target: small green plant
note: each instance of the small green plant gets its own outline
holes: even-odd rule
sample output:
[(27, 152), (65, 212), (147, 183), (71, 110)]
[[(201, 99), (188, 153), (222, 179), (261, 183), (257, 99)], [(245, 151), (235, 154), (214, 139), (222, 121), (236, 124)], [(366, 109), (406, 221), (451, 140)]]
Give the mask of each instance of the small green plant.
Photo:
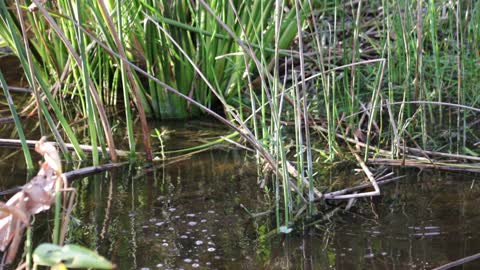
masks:
[(101, 269), (115, 269), (114, 265), (96, 252), (84, 247), (74, 244), (70, 244), (63, 246), (53, 245), (55, 244), (42, 243), (33, 251), (33, 269), (37, 269), (38, 266), (44, 266), (55, 267), (55, 269), (76, 268)]

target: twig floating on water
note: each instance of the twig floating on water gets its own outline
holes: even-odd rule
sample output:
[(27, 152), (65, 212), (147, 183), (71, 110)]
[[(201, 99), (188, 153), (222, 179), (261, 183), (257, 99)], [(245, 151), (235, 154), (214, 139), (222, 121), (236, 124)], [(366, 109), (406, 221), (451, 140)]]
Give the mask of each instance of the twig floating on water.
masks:
[(84, 177), (88, 175), (94, 174), (105, 171), (120, 167), (129, 164), (129, 162), (122, 162), (120, 163), (111, 163), (102, 165), (86, 167), (71, 171), (64, 173), (64, 175), (68, 180), (72, 180), (80, 177)]
[(449, 263), (448, 263), (439, 267), (434, 268), (433, 270), (446, 270), (456, 266), (461, 265), (466, 263), (480, 258), (480, 253), (479, 253), (472, 255)]
[[(336, 196), (341, 195), (348, 193), (358, 191), (367, 188), (372, 187), (371, 183), (366, 183), (353, 187), (351, 187), (336, 191), (324, 194), (322, 198), (316, 199), (315, 198), (314, 202), (317, 202), (329, 199), (336, 199)], [(379, 186), (387, 184), (401, 179), (407, 177), (403, 175), (404, 176), (399, 176), (384, 180), (380, 181), (376, 181)]]
[[(21, 145), (21, 141), (17, 139), (6, 139), (0, 138), (0, 146), (11, 146), (20, 147)], [(119, 149), (115, 150), (117, 155), (122, 157), (126, 157), (129, 155), (129, 151), (117, 150)], [(93, 147), (89, 145), (80, 145), (80, 148), (85, 151), (89, 152), (93, 151)], [(32, 140), (26, 140), (27, 145), (32, 148), (34, 147), (37, 142), (38, 141)], [(68, 149), (73, 150), (74, 148), (75, 147), (71, 144), (67, 143), (65, 145)], [(102, 151), (101, 147), (97, 147), (100, 152)], [(109, 150), (107, 147), (107, 152), (108, 154)], [(53, 144), (57, 145), (56, 143)]]
[(374, 159), (369, 159), (369, 163), (384, 165), (393, 166), (410, 167), (414, 167), (422, 169), (435, 169), (451, 171), (465, 171), (479, 173), (480, 171), (480, 163), (450, 163), (443, 161), (435, 161), (431, 163), (425, 160), (421, 160), (405, 159), (407, 160), (399, 159), (388, 159), (376, 158)]

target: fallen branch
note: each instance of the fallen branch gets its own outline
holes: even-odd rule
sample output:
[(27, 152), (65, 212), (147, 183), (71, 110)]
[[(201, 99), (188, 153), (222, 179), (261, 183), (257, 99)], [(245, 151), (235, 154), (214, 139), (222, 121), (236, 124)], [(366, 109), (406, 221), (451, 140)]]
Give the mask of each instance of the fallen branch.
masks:
[[(27, 93), (31, 93), (33, 92), (31, 88), (27, 88), (11, 86), (7, 86), (9, 91), (14, 92)], [(3, 89), (3, 87), (1, 84), (0, 87), (1, 88)]]
[[(17, 139), (0, 139), (0, 146), (6, 146), (21, 147), (21, 141)], [(130, 152), (121, 150), (115, 149), (117, 155), (122, 157), (126, 157), (130, 154), (128, 153)], [(80, 148), (84, 151), (91, 152), (93, 151), (93, 147), (89, 145), (80, 145)], [(31, 148), (34, 148), (37, 141), (33, 140), (26, 140), (27, 145)], [(68, 149), (73, 150), (74, 150), (74, 146), (70, 143), (66, 143), (65, 145)], [(100, 153), (102, 152), (102, 148), (101, 147), (97, 147), (97, 148)], [(109, 149), (107, 147), (107, 153), (109, 153)], [(54, 143), (55, 146), (58, 143)]]
[[(410, 152), (425, 155), (435, 156), (447, 158), (451, 158), (459, 160), (467, 160), (480, 162), (480, 157), (457, 154), (453, 154), (433, 151), (430, 151), (417, 148), (407, 147), (401, 147), (402, 151), (404, 149), (407, 151), (402, 155), (406, 158), (417, 159), (420, 157), (413, 155), (407, 153)], [(352, 138), (347, 137), (339, 133), (335, 133), (336, 137), (341, 139), (346, 142), (351, 143), (359, 147), (366, 148), (367, 144), (359, 141)], [(453, 165), (449, 169), (450, 163), (441, 164), (444, 162), (435, 162), (436, 166), (431, 166), (428, 168), (437, 168), (445, 170), (462, 170), (463, 168), (457, 169), (458, 165), (457, 166)], [(367, 149), (374, 151), (377, 155), (386, 156), (393, 156), (392, 152), (374, 147), (369, 145)], [(479, 172), (480, 166), (479, 164), (471, 163), (472, 164), (463, 164), (463, 166), (468, 167), (468, 165), (473, 168), (468, 169), (468, 171)], [(329, 131), (327, 129), (318, 125), (311, 126), (319, 132), (327, 133)], [(369, 162), (377, 163), (377, 161), (388, 162), (388, 160), (396, 160), (394, 159), (369, 159)], [(398, 161), (393, 161), (392, 164), (382, 163), (378, 164), (382, 164), (394, 166), (399, 166), (395, 163)], [(476, 165), (479, 165), (478, 170)]]
[(68, 181), (72, 180), (89, 175), (98, 173), (127, 165), (130, 162), (122, 162), (120, 163), (112, 163), (101, 165), (82, 168), (64, 173), (64, 175)]
[(436, 156), (450, 158), (459, 159), (476, 161), (480, 161), (480, 157), (463, 155), (459, 154), (453, 154), (440, 152), (424, 150), (416, 148), (409, 147), (405, 147), (405, 150), (409, 151), (407, 152), (423, 153), (432, 156)]
[[(79, 178), (98, 173), (116, 168), (122, 167), (123, 166), (129, 164), (129, 162), (122, 162), (120, 163), (112, 163), (95, 166), (86, 167), (74, 170), (64, 173), (63, 174), (65, 178), (69, 181), (71, 181)], [(19, 187), (15, 187), (8, 189), (0, 191), (0, 196), (15, 193), (21, 191), (24, 186), (17, 186)]]
[(393, 166), (406, 167), (414, 167), (422, 169), (434, 169), (454, 171), (464, 171), (473, 172), (477, 173), (480, 172), (480, 163), (464, 163), (460, 164), (456, 163), (440, 162), (431, 162), (427, 160), (417, 159), (389, 159), (377, 158), (373, 158), (368, 160), (369, 163), (373, 164)]
[(380, 195), (380, 191), (379, 186), (372, 173), (368, 167), (358, 154), (354, 152), (352, 152), (371, 184), (371, 185), (374, 189), (374, 191), (360, 193), (352, 194), (341, 195), (337, 194), (338, 195), (328, 198), (331, 199), (348, 199), (366, 197), (376, 196)]
[[(366, 189), (366, 188), (370, 188), (372, 187), (371, 183), (366, 183), (353, 187), (351, 187), (336, 191), (328, 193), (323, 194), (323, 198), (319, 198), (314, 200), (314, 202), (319, 202), (325, 200), (332, 200), (339, 199), (338, 196)], [(398, 180), (407, 177), (403, 175), (404, 176), (399, 176), (384, 180), (380, 181), (377, 181), (378, 186), (381, 186)]]
[(434, 268), (433, 270), (446, 270), (456, 266), (461, 265), (466, 263), (480, 258), (480, 253), (479, 253), (472, 255), (449, 263), (448, 263), (439, 267)]

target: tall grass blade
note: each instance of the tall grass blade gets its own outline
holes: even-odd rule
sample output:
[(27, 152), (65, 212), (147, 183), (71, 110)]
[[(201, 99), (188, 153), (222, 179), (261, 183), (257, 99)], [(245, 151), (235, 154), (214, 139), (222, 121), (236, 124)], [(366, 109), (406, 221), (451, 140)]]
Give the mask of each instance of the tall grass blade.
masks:
[(28, 146), (26, 142), (26, 138), (23, 129), (22, 124), (19, 117), (14, 103), (9, 91), (9, 88), (5, 80), (2, 72), (0, 70), (0, 84), (2, 88), (12, 116), (13, 117), (17, 133), (21, 142), (24, 156), (28, 171), (29, 170), (33, 170), (34, 168), (33, 162), (31, 156)]

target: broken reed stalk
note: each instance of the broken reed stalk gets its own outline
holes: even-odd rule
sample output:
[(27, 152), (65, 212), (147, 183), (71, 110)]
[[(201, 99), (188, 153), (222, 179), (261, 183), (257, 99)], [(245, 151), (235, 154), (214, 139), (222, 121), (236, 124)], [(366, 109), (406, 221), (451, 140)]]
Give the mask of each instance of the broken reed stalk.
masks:
[(332, 196), (331, 192), (328, 199), (347, 199), (358, 198), (376, 196), (380, 195), (380, 189), (378, 184), (373, 174), (365, 163), (357, 153), (353, 152), (353, 154), (365, 174), (369, 180), (371, 184), (371, 185), (374, 189), (374, 191), (352, 194), (343, 194), (335, 193), (338, 195)]
[[(347, 188), (327, 193), (324, 193), (323, 197), (319, 199), (315, 199), (314, 202), (320, 202), (324, 200), (333, 200), (338, 199), (338, 196), (341, 195), (366, 189), (372, 187), (371, 183), (365, 183), (357, 186)], [(406, 176), (401, 175), (403, 176), (399, 176), (388, 179), (382, 180), (378, 180), (376, 185), (380, 186), (393, 182), (394, 182), (406, 177)]]
[(474, 260), (480, 259), (480, 253), (476, 253), (478, 254), (471, 255), (455, 261), (453, 261), (444, 265), (435, 268), (432, 270), (445, 270), (450, 269), (457, 266), (467, 263)]
[[(418, 154), (448, 158), (459, 160), (468, 160), (476, 162), (480, 162), (480, 157), (464, 155), (460, 154), (453, 154), (441, 152), (425, 150), (419, 148), (407, 147), (403, 147), (400, 149), (405, 149), (403, 156), (407, 158), (412, 158), (412, 162), (405, 165), (414, 165), (413, 159), (419, 159), (423, 158), (409, 153), (408, 152), (418, 153)], [(373, 146), (367, 146), (367, 144), (363, 143), (339, 133), (336, 133), (336, 137), (348, 143), (351, 143), (355, 145), (363, 148), (367, 148), (374, 152), (378, 155), (390, 157), (394, 154), (390, 151), (381, 149)], [(374, 158), (376, 159), (369, 158), (367, 162), (379, 163), (387, 163), (388, 161), (392, 161), (392, 165), (396, 166), (400, 166), (396, 159), (382, 159)], [(459, 169), (462, 165), (442, 162), (440, 161), (434, 161), (434, 164), (445, 170), (448, 170), (448, 165)], [(327, 129), (317, 125), (311, 127), (319, 132), (326, 133)], [(469, 163), (465, 163), (465, 167), (468, 169)], [(475, 164), (470, 163), (474, 169), (476, 168)], [(430, 168), (436, 168), (431, 166)]]
[(464, 163), (466, 164), (452, 163), (439, 161), (435, 161), (431, 162), (427, 160), (423, 159), (392, 159), (374, 158), (369, 159), (369, 163), (381, 165), (395, 166), (404, 167), (413, 167), (423, 169), (432, 169), (452, 171), (461, 171), (476, 172), (476, 173), (480, 172), (480, 163)]

